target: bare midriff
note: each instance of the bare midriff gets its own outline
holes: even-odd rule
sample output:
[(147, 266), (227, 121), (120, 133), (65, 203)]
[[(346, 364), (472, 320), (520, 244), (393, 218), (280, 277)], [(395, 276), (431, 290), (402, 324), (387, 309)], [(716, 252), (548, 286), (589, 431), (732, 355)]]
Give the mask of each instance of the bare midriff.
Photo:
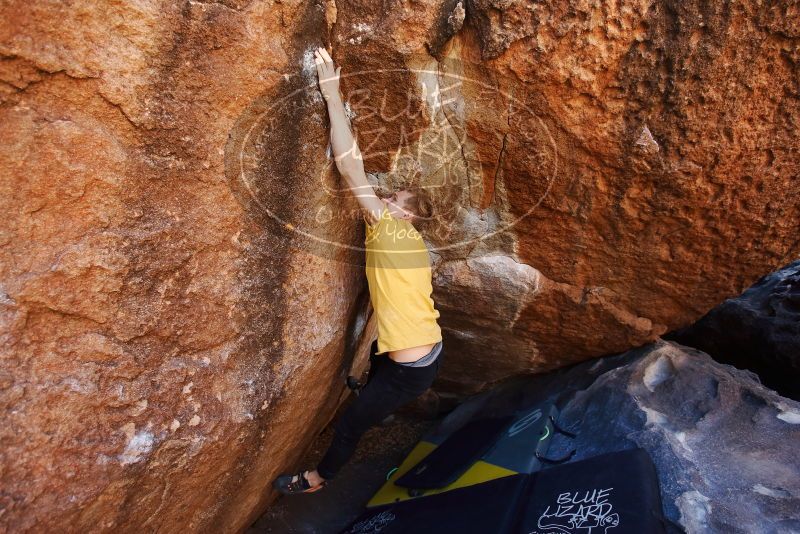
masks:
[(436, 344), (429, 344), (388, 352), (388, 357), (397, 362), (411, 362), (416, 361), (430, 352)]

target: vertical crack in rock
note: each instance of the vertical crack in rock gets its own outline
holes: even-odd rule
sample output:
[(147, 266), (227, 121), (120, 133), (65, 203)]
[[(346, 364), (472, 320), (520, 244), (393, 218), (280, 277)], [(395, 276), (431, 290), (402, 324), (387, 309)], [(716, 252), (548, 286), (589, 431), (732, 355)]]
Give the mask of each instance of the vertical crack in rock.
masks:
[[(325, 10), (309, 2), (300, 27), (295, 29), (292, 50), (303, 71), (301, 76), (294, 76), (280, 82), (272, 92), (276, 99), (265, 94), (253, 107), (254, 119), (259, 120), (263, 104), (292, 95), (280, 109), (270, 136), (259, 140), (252, 147), (261, 161), (254, 190), (239, 191), (239, 199), (250, 206), (249, 213), (257, 223), (254, 231), (263, 234), (255, 238), (248, 277), (256, 281), (250, 313), (252, 341), (243, 347), (244, 355), (260, 355), (265, 351), (270, 355), (254, 368), (245, 365), (242, 377), (257, 378), (261, 385), (261, 394), (254, 397), (251, 411), (257, 413), (253, 430), (246, 438), (251, 444), (244, 448), (254, 457), (241, 457), (231, 478), (255, 492), (282, 467), (270, 460), (278, 451), (273, 444), (264, 443), (265, 430), (287, 433), (272, 426), (280, 410), (297, 409), (289, 406), (297, 401), (288, 396), (295, 388), (291, 381), (295, 373), (309, 379), (307, 370), (318, 364), (300, 361), (299, 355), (293, 355), (287, 343), (297, 344), (288, 331), (288, 321), (297, 319), (288, 316), (289, 308), (264, 307), (263, 302), (286, 303), (293, 294), (288, 292), (287, 283), (302, 283), (296, 275), (289, 276), (297, 249), (326, 258), (344, 260), (334, 247), (321, 248), (311, 239), (295, 235), (291, 223), (302, 210), (299, 200), (318, 200), (320, 191), (307, 189), (320, 187), (315, 178), (318, 161), (313, 158), (315, 151), (302, 141), (311, 138), (324, 142), (324, 105), (316, 86), (316, 76), (307, 36), (335, 22), (335, 5), (327, 4)], [(326, 409), (306, 416), (316, 420), (332, 415), (339, 388), (325, 389)], [(229, 515), (237, 508), (230, 503), (221, 505), (231, 511), (216, 515), (212, 529), (222, 529), (236, 518)], [(302, 424), (290, 433), (305, 432), (307, 440), (323, 420)], [(230, 500), (236, 498), (237, 491), (226, 492)], [(343, 370), (346, 360), (333, 366)], [(239, 128), (248, 126), (246, 118)], [(273, 211), (267, 216), (265, 205)], [(355, 311), (348, 305), (351, 317)], [(323, 203), (332, 201), (322, 197)]]
[[(445, 119), (452, 135), (456, 137), (460, 150), (460, 154), (464, 164), (468, 188), (471, 190), (473, 186), (472, 181), (474, 179), (470, 171), (470, 164), (466, 154), (464, 144), (462, 139), (465, 129), (463, 125), (459, 125), (459, 128), (456, 128), (453, 123), (448, 112), (447, 106), (443, 105), (439, 105), (436, 109), (436, 111), (440, 111)], [(436, 90), (438, 91), (440, 83), (439, 84), (438, 79), (442, 79), (445, 74), (442, 73), (440, 60), (436, 60), (437, 69), (437, 86)], [(463, 95), (458, 95), (462, 98), (463, 98)]]
[[(257, 410), (240, 405), (235, 398), (248, 388), (245, 377), (271, 380), (266, 369), (282, 350), (273, 344), (265, 355), (262, 347), (280, 338), (282, 298), (262, 283), (262, 293), (271, 293), (273, 315), (264, 318), (263, 312), (257, 314), (263, 322), (233, 342), (237, 345), (211, 368), (201, 370), (194, 375), (195, 390), (183, 394), (194, 411), (180, 417), (187, 424), (170, 425), (187, 438), (160, 436), (136, 476), (129, 474), (126, 481), (126, 497), (114, 522), (121, 525), (135, 522), (142, 509), (160, 510), (159, 514), (151, 514), (140, 524), (158, 529), (165, 527), (163, 521), (182, 516), (187, 528), (198, 528), (212, 520), (228, 503), (227, 496), (235, 494), (243, 465), (239, 458), (221, 453), (235, 434), (239, 445), (246, 439), (257, 439), (259, 431), (254, 425), (233, 427), (245, 414), (235, 413), (242, 409), (249, 413)], [(208, 35), (204, 19), (231, 8), (216, 2), (206, 3), (186, 2), (179, 13), (170, 13), (176, 28), (160, 56), (161, 60), (154, 71), (147, 101), (148, 130), (139, 132), (142, 162), (140, 172), (143, 177), (132, 191), (136, 199), (132, 205), (142, 215), (135, 223), (138, 228), (150, 228), (152, 233), (131, 241), (128, 254), (134, 266), (128, 284), (134, 288), (144, 280), (175, 280), (176, 286), (167, 290), (174, 300), (187, 292), (193, 280), (186, 267), (202, 254), (202, 248), (193, 252), (180, 219), (187, 209), (180, 197), (191, 198), (193, 186), (185, 178), (183, 170), (203, 160), (211, 139), (198, 130), (203, 120), (193, 107), (186, 105), (191, 93), (189, 65), (201, 63), (202, 42)], [(242, 243), (251, 248), (246, 254), (260, 255), (259, 266), (253, 265), (245, 276), (247, 281), (263, 277), (256, 269), (272, 271), (272, 282), (279, 282), (283, 274), (277, 263), (284, 259), (285, 241), (271, 244), (275, 255), (265, 255), (259, 248), (259, 237), (242, 235)], [(187, 495), (186, 476), (176, 478), (171, 499), (163, 499), (167, 488), (164, 480), (185, 472), (210, 480), (223, 491), (192, 498), (193, 508), (180, 510), (181, 504), (174, 496)], [(156, 356), (160, 345), (149, 331), (135, 334), (150, 353), (145, 361), (153, 362), (144, 375), (156, 382), (174, 363), (169, 360), (159, 362)], [(155, 306), (153, 291), (142, 288), (141, 296), (134, 297), (145, 307)], [(180, 345), (163, 350), (179, 361), (184, 357)], [(183, 327), (176, 323), (166, 327), (179, 333)], [(267, 332), (259, 339), (247, 338), (254, 332)], [(217, 387), (210, 385), (215, 370)], [(217, 462), (206, 462), (203, 458), (215, 458)], [(170, 465), (165, 474), (163, 465)]]
[(503, 134), (501, 148), (498, 156), (496, 170), (494, 176), (494, 181), (492, 185), (491, 190), (490, 197), (485, 199), (485, 203), (491, 204), (493, 202), (494, 192), (496, 185), (500, 180), (502, 176), (503, 165), (506, 152), (506, 144), (508, 136), (508, 132)]
[(440, 4), (438, 17), (431, 26), (429, 32), (430, 36), (425, 45), (428, 53), (439, 61), (443, 59), (443, 52), (447, 47), (448, 42), (461, 30), (465, 21), (466, 15), (464, 0), (444, 0)]
[(333, 54), (334, 48), (334, 44), (332, 38), (332, 36), (336, 35), (336, 26), (338, 18), (338, 12), (336, 0), (325, 0), (325, 18), (327, 30), (327, 36), (326, 41), (330, 48)]

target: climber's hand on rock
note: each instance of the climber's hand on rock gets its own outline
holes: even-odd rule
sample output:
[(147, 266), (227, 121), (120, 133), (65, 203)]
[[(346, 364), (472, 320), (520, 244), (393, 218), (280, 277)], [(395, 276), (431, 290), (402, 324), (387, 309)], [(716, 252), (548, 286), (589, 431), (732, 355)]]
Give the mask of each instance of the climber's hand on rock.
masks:
[(321, 92), (326, 101), (333, 97), (339, 97), (339, 75), (341, 67), (336, 68), (332, 59), (325, 48), (319, 47), (315, 52), (315, 62), (319, 79), (319, 84)]

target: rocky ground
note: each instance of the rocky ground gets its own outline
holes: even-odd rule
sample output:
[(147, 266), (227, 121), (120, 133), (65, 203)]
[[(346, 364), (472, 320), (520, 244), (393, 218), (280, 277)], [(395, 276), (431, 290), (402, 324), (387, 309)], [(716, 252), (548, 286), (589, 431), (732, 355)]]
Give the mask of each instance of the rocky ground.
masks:
[[(339, 532), (360, 515), (366, 503), (385, 481), (386, 474), (401, 462), (426, 431), (434, 425), (434, 421), (406, 411), (387, 424), (373, 428), (364, 435), (351, 462), (346, 465), (334, 481), (321, 491), (310, 495), (286, 496), (279, 498), (274, 505), (247, 530), (247, 534), (273, 533), (278, 534), (329, 534)], [(298, 468), (307, 469), (316, 465), (324, 453), (332, 437), (332, 429), (328, 426), (314, 441), (308, 454), (297, 464)]]

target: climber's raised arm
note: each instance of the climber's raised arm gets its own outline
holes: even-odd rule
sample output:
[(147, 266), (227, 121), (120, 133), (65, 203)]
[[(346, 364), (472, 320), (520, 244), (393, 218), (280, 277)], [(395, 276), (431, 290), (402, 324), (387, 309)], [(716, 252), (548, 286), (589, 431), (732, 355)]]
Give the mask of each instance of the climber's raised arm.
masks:
[(331, 144), (337, 168), (364, 211), (369, 223), (376, 223), (385, 204), (376, 196), (372, 185), (368, 182), (364, 169), (362, 155), (352, 134), (339, 91), (339, 74), (341, 67), (335, 68), (333, 61), (327, 51), (320, 47), (315, 52), (315, 61), (319, 78), (320, 90), (327, 103), (331, 126)]

